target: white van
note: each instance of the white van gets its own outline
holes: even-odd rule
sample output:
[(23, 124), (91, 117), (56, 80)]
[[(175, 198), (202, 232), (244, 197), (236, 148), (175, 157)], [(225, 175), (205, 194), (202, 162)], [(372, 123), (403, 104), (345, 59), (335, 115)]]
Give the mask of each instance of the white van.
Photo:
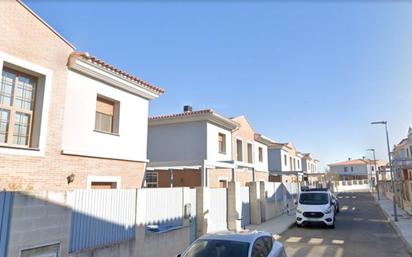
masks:
[(335, 201), (329, 191), (319, 190), (313, 190), (309, 191), (303, 191), (299, 194), (296, 212), (296, 222), (298, 227), (310, 223), (322, 223), (331, 228), (334, 228), (335, 224)]

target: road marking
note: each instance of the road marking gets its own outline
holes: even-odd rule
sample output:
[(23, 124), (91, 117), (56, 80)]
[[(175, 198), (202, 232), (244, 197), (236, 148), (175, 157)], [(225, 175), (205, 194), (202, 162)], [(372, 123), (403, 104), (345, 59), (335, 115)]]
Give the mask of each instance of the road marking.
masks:
[(323, 238), (311, 238), (308, 242), (308, 244), (322, 244), (324, 240)]
[(332, 239), (332, 244), (343, 245), (344, 244), (344, 240), (340, 240), (334, 239), (333, 241)]
[(302, 237), (292, 237), (294, 236), (290, 237), (286, 240), (285, 241), (285, 242), (290, 243), (297, 243), (301, 241), (302, 239)]

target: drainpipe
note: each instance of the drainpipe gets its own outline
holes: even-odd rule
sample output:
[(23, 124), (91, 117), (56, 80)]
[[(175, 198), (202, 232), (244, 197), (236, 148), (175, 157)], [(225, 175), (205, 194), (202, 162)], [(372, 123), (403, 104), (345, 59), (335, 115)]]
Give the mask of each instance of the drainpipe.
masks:
[(170, 187), (173, 188), (173, 169), (169, 169), (170, 181)]

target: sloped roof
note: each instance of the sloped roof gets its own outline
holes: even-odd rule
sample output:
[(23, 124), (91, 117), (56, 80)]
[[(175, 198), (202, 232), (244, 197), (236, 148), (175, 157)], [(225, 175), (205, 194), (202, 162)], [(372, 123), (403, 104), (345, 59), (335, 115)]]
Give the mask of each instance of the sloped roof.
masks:
[(195, 121), (205, 120), (210, 121), (230, 129), (235, 129), (239, 127), (238, 123), (221, 115), (217, 113), (211, 109), (203, 109), (205, 110), (191, 111), (157, 116), (149, 117), (149, 126), (154, 125), (161, 125), (173, 123), (181, 123)]
[(359, 165), (363, 165), (373, 163), (373, 161), (369, 159), (356, 159), (352, 160), (349, 160), (335, 163), (329, 164), (327, 165), (330, 166), (341, 166), (345, 165), (350, 166), (350, 165), (354, 166)]
[(202, 114), (206, 114), (210, 113), (210, 114), (214, 112), (212, 109), (203, 109), (205, 110), (201, 110), (186, 112), (171, 114), (157, 116), (149, 117), (149, 120), (154, 120), (171, 118), (180, 117), (190, 116), (194, 116)]
[(163, 94), (165, 90), (161, 88), (153, 85), (137, 77), (117, 68), (114, 66), (103, 61), (103, 60), (96, 58), (98, 57), (92, 56), (86, 52), (82, 52), (76, 51), (71, 54), (71, 55), (82, 59), (99, 66), (110, 72), (114, 73), (132, 82), (136, 82), (150, 90), (155, 92), (159, 94)]

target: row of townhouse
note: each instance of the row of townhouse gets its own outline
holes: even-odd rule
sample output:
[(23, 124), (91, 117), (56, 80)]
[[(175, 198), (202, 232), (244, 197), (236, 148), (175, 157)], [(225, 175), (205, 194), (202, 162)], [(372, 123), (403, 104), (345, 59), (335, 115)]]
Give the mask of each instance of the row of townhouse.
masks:
[(273, 141), (255, 132), (244, 116), (232, 118), (227, 118), (210, 109), (196, 111), (192, 111), (190, 106), (185, 106), (183, 113), (155, 117), (149, 118), (148, 149), (148, 154), (150, 161), (148, 165), (147, 182), (148, 187), (204, 186), (215, 187), (226, 187), (229, 181), (236, 181), (243, 185), (251, 181), (268, 181), (268, 163), (267, 148)]
[[(309, 153), (305, 154), (298, 152), (292, 144), (280, 144), (255, 131), (247, 119), (243, 116), (227, 118), (210, 109), (193, 111), (191, 106), (185, 106), (182, 113), (153, 117), (149, 118), (148, 147), (148, 154), (150, 161), (147, 168), (146, 177), (146, 186), (151, 187), (207, 186), (212, 187), (226, 187), (229, 181), (234, 181), (244, 185), (248, 182), (253, 181), (292, 182), (303, 181), (303, 176), (317, 174), (317, 168), (318, 160), (314, 159)], [(308, 176), (315, 179), (315, 176)]]
[[(397, 190), (398, 202), (399, 206), (412, 215), (412, 128), (409, 128), (408, 131), (407, 136), (394, 146), (392, 153), (392, 160), (394, 176), (396, 184)], [(384, 190), (388, 193), (392, 192), (391, 185), (388, 180), (384, 184)], [(386, 173), (386, 177), (391, 178), (389, 169), (385, 169)]]
[(0, 88), (0, 189), (19, 190), (46, 190), (55, 189), (68, 190), (76, 188), (132, 188), (141, 187), (147, 162), (147, 129), (149, 102), (163, 94), (163, 90), (85, 53), (76, 51), (74, 47), (24, 4), (17, 0), (2, 0), (0, 7), (0, 69), (1, 73)]
[(318, 171), (318, 167), (319, 161), (313, 157), (311, 153), (303, 153), (297, 150), (292, 143), (273, 143), (268, 147), (269, 165), (270, 175), (269, 180), (273, 182), (285, 182), (285, 183), (293, 181), (307, 181), (310, 185), (315, 184), (320, 181), (320, 177), (324, 174)]
[(316, 173), (317, 161), (309, 154), (298, 153), (292, 144), (279, 144), (255, 131), (244, 116), (228, 118), (211, 110), (194, 111), (187, 105), (182, 113), (148, 118), (149, 102), (163, 94), (164, 90), (88, 54), (79, 51), (24, 4), (19, 0), (3, 0), (0, 6), (0, 68), (1, 72), (0, 91), (0, 189), (13, 190), (69, 190), (81, 188), (122, 188), (195, 186), (226, 187), (229, 181), (236, 181), (243, 185), (250, 181), (277, 181), (284, 171)]

